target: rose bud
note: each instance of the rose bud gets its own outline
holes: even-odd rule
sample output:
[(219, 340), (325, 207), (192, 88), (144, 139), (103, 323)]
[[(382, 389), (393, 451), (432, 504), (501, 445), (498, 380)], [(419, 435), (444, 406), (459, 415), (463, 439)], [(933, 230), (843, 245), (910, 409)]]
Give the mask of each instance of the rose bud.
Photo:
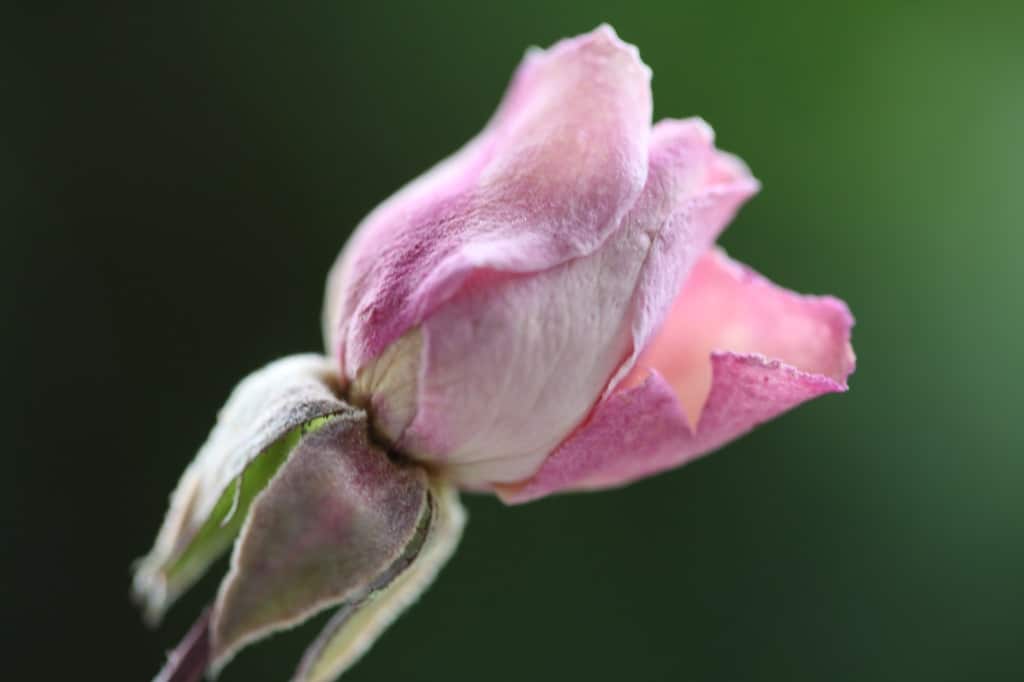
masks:
[(844, 390), (854, 362), (848, 338), (852, 320), (844, 304), (835, 299), (801, 297), (770, 285), (713, 249), (715, 238), (759, 185), (740, 160), (715, 148), (711, 128), (700, 119), (664, 120), (651, 127), (650, 71), (609, 26), (526, 55), (493, 119), (475, 140), (375, 209), (358, 228), (329, 276), (325, 317), (327, 343), (339, 366), (350, 402), (367, 408), (379, 437), (407, 456), (435, 467), (462, 487), (495, 490), (508, 501), (522, 501), (560, 490), (616, 485), (686, 461), (744, 433), (758, 423), (821, 393)]
[(740, 160), (715, 148), (711, 128), (699, 119), (651, 121), (650, 71), (610, 27), (604, 27), (526, 55), (493, 119), (473, 141), (373, 211), (359, 226), (328, 278), (324, 321), (329, 357), (306, 355), (282, 359), (249, 376), (233, 391), (206, 443), (180, 480), (155, 546), (136, 568), (135, 593), (152, 622), (230, 546), (232, 563), (213, 604), (170, 658), (158, 680), (185, 682), (219, 670), (242, 646), (333, 607), (335, 614), (299, 664), (294, 681), (335, 680), (427, 586), (453, 551), (465, 522), (457, 488), (492, 491), (514, 504), (556, 492), (615, 486), (690, 461), (810, 398), (844, 389), (854, 366), (849, 310), (837, 298), (801, 296), (778, 287), (717, 251), (714, 240), (759, 185)]

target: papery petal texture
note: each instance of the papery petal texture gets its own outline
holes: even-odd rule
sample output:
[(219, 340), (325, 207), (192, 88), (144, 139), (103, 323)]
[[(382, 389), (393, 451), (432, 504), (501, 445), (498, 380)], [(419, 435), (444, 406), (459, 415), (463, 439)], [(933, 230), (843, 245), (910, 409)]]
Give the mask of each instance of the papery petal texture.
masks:
[(742, 160), (716, 148), (712, 129), (700, 118), (651, 122), (650, 70), (608, 25), (586, 34), (526, 53), (492, 119), (474, 140), (377, 207), (360, 225), (329, 274), (323, 329), (329, 354), (288, 357), (251, 374), (234, 390), (207, 441), (181, 479), (153, 550), (137, 567), (134, 590), (153, 621), (234, 542), (230, 567), (213, 603), (169, 660), (160, 680), (217, 673), (242, 647), (330, 608), (335, 612), (299, 663), (293, 682), (329, 682), (347, 670), (435, 577), (455, 549), (466, 521), (457, 490), (492, 491), (512, 505), (560, 492), (614, 487), (692, 461), (810, 398), (843, 390), (856, 362), (849, 342), (853, 319), (842, 300), (800, 295), (775, 285), (714, 247), (717, 237), (760, 186)]
[(330, 351), (338, 356), (347, 378), (354, 378), (361, 367), (464, 288), (476, 272), (522, 273), (540, 271), (593, 252), (615, 229), (645, 183), (651, 110), (650, 71), (640, 60), (636, 48), (621, 42), (610, 27), (604, 26), (591, 33), (558, 43), (547, 51), (531, 50), (517, 71), (499, 109), (482, 133), (465, 147), (381, 205), (362, 223), (330, 276), (325, 313), (326, 334)]
[[(759, 187), (741, 163), (714, 148), (712, 130), (700, 119), (660, 122), (653, 130), (647, 179), (643, 192), (617, 229), (595, 253), (529, 276), (490, 276), (486, 286), (468, 287), (422, 324), (422, 366), (418, 379), (418, 410), (399, 438), (397, 447), (417, 457), (443, 462), (449, 475), (467, 487), (520, 480), (535, 471), (547, 455), (584, 419), (596, 400), (626, 374), (669, 307), (685, 275), (739, 207)], [(379, 411), (391, 414), (390, 405)]]
[(497, 487), (506, 502), (519, 503), (564, 490), (593, 489), (620, 485), (687, 462), (716, 448), (796, 405), (826, 393), (843, 391), (856, 363), (849, 340), (853, 319), (844, 303), (832, 297), (799, 296), (775, 285), (714, 249), (703, 256), (673, 305), (668, 320), (641, 357), (640, 365), (619, 390), (598, 406), (587, 422), (558, 448), (535, 475), (521, 484)]
[(733, 155), (715, 148), (713, 129), (700, 118), (682, 120), (661, 120), (652, 130), (648, 179), (643, 193), (625, 221), (625, 229), (634, 224), (654, 227), (653, 238), (636, 287), (631, 310), (632, 352), (608, 387), (609, 393), (635, 365), (640, 355), (660, 328), (686, 277), (746, 201), (760, 189), (760, 185), (743, 162)]
[[(791, 368), (840, 389), (846, 389), (846, 379), (856, 366), (850, 340), (853, 319), (845, 303), (833, 297), (799, 295), (775, 285), (749, 268), (729, 258), (720, 250), (713, 250), (703, 257), (675, 301), (663, 327), (643, 353), (641, 364), (658, 370), (673, 385), (690, 420), (713, 418), (706, 413), (712, 405), (711, 394), (719, 388), (707, 359), (712, 352), (777, 360)], [(724, 364), (738, 368), (734, 361), (723, 358), (715, 367)]]
[[(716, 411), (733, 374), (738, 385), (764, 357), (805, 375), (843, 384), (845, 367), (819, 332), (826, 327), (847, 340), (849, 324), (837, 311), (842, 302), (802, 298), (754, 282), (720, 255), (707, 255), (721, 231), (760, 186), (741, 160), (716, 148), (712, 129), (700, 119), (666, 120), (650, 126), (650, 73), (637, 54), (606, 26), (543, 51), (531, 51), (520, 66), (499, 109), (484, 131), (462, 150), (388, 200), (365, 220), (331, 272), (325, 318), (328, 343), (342, 368), (349, 399), (368, 410), (379, 435), (406, 456), (429, 463), (465, 489), (510, 489), (544, 470), (580, 431), (598, 424), (625, 391), (652, 390), (663, 382), (674, 390), (672, 420), (686, 419), (687, 452), (716, 446), (785, 408), (743, 409), (722, 416)], [(744, 358), (746, 370), (718, 356), (722, 352)], [(832, 326), (818, 324), (818, 312), (835, 318)], [(661, 377), (639, 388), (651, 368)], [(722, 383), (712, 391), (712, 365)], [(800, 382), (804, 394), (820, 383)]]

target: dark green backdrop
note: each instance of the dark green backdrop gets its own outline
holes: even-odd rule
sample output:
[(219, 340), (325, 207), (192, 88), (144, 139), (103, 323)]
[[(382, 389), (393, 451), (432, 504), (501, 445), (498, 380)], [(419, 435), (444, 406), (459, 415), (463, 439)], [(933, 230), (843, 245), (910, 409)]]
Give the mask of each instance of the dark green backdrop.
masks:
[[(3, 21), (0, 152), (4, 398), (7, 473), (3, 478), (5, 674), (36, 666), (10, 679), (147, 679), (216, 585), (208, 580), (156, 632), (146, 631), (128, 600), (129, 564), (149, 547), (173, 485), (238, 377), (281, 354), (317, 349), (323, 277), (350, 230), (376, 203), (480, 129), (524, 49), (611, 22), (653, 68), (656, 116), (703, 115), (716, 127), (721, 146), (745, 157), (765, 186), (723, 238), (731, 253), (792, 288), (843, 296), (859, 319), (853, 340), (861, 362), (850, 392), (808, 405), (694, 465), (619, 491), (557, 498), (510, 510), (485, 496), (467, 498), (471, 518), (464, 544), (435, 586), (345, 679), (352, 680), (675, 680), (706, 681), (1018, 680), (1024, 666), (1024, 435), (1021, 418), (1024, 105), (1024, 10), (1019, 3), (862, 2), (805, 4), (761, 1), (377, 3), (367, 7), (340, 0), (314, 3), (31, 3)], [(306, 628), (245, 652), (222, 678), (226, 681), (284, 679), (313, 631)]]

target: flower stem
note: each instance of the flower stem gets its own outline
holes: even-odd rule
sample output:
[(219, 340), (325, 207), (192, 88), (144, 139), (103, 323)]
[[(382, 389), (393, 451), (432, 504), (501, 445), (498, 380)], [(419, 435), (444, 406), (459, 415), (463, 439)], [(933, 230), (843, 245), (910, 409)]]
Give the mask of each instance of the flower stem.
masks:
[(207, 607), (176, 648), (168, 654), (168, 660), (152, 682), (199, 682), (203, 677), (209, 665), (210, 649), (209, 624), (211, 608)]

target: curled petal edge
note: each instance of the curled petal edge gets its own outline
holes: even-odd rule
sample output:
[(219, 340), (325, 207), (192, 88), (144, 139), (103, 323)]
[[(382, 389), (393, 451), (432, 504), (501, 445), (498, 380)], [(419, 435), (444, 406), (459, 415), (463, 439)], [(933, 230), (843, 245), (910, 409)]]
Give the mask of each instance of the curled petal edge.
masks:
[[(587, 490), (617, 486), (685, 463), (715, 449), (801, 403), (827, 393), (844, 392), (856, 362), (849, 337), (854, 321), (845, 303), (833, 297), (801, 296), (778, 286), (714, 248), (701, 258), (681, 290), (663, 327), (642, 354), (640, 366), (616, 390), (597, 404), (586, 422), (564, 441), (533, 476), (517, 484), (494, 486), (497, 493), (507, 503), (521, 503), (564, 490)], [(781, 358), (754, 351), (762, 347)]]
[[(828, 377), (802, 372), (777, 360), (770, 360), (762, 356), (714, 353), (711, 360), (715, 382), (699, 426), (695, 430), (690, 424), (671, 385), (653, 370), (642, 384), (615, 393), (597, 407), (590, 420), (560, 446), (533, 477), (518, 485), (494, 487), (506, 504), (522, 504), (557, 492), (593, 490), (617, 487), (687, 463), (718, 448), (764, 422), (806, 401), (824, 394), (848, 390), (846, 386)], [(743, 401), (743, 409), (736, 410), (736, 401)]]
[(651, 110), (650, 73), (635, 47), (622, 42), (611, 27), (604, 25), (590, 33), (560, 42), (549, 49), (528, 51), (494, 117), (480, 134), (465, 147), (383, 203), (362, 222), (329, 277), (324, 318), (328, 348), (340, 361), (345, 379), (353, 379), (361, 368), (452, 296), (478, 271), (538, 272), (592, 252), (606, 240), (635, 201), (645, 183)]

